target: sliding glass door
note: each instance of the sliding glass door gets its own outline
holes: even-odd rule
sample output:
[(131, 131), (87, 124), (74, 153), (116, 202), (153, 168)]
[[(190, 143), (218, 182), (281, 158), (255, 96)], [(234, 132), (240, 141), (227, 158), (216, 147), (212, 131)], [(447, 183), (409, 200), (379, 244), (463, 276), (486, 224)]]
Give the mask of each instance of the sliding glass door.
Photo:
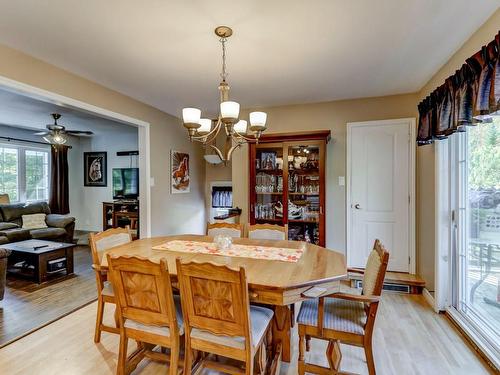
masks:
[(468, 127), (466, 132), (455, 134), (451, 146), (451, 186), (453, 230), (451, 238), (452, 250), (452, 305), (462, 318), (468, 329), (486, 345), (491, 353), (498, 355), (500, 351), (500, 116), (494, 116), (491, 123), (484, 123)]

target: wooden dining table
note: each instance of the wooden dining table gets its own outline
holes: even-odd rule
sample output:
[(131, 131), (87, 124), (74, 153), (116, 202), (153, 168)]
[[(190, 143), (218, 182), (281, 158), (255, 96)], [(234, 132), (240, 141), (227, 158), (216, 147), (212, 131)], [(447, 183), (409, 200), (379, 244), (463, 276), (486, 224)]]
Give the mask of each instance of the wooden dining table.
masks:
[[(320, 246), (297, 241), (255, 240), (244, 238), (236, 238), (232, 240), (234, 244), (297, 249), (303, 249), (303, 254), (297, 262), (208, 254), (201, 253), (179, 252), (164, 249), (158, 250), (152, 248), (173, 240), (205, 242), (213, 242), (213, 238), (209, 236), (195, 235), (177, 235), (171, 236), (145, 238), (108, 250), (107, 253), (122, 256), (137, 256), (146, 258), (152, 261), (167, 260), (169, 272), (173, 281), (177, 281), (176, 272), (176, 258), (180, 258), (184, 262), (213, 262), (235, 268), (245, 267), (249, 291), (250, 302), (265, 304), (273, 307), (275, 313), (272, 328), (273, 348), (281, 348), (275, 351), (275, 356), (278, 361), (290, 362), (291, 354), (291, 331), (294, 321), (292, 305), (307, 298), (308, 293), (312, 293), (324, 295), (336, 292), (340, 289), (340, 280), (347, 277), (346, 261), (343, 254)], [(101, 267), (107, 270), (107, 257), (103, 255)]]

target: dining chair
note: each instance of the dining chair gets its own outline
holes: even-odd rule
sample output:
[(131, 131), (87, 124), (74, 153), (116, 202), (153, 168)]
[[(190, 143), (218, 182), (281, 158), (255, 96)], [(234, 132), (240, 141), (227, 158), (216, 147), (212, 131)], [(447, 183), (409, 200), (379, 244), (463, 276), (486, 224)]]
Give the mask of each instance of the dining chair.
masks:
[[(119, 354), (117, 368), (117, 375), (128, 375), (143, 358), (164, 362), (169, 362), (169, 375), (179, 374), (180, 337), (184, 332), (182, 311), (180, 297), (173, 294), (170, 276), (166, 259), (160, 259), (159, 264), (146, 259), (133, 256), (119, 256), (107, 254), (110, 277), (113, 284), (117, 300), (120, 336)], [(134, 339), (138, 344), (138, 350), (127, 357), (128, 339)], [(162, 352), (152, 351), (155, 346), (162, 347)], [(163, 353), (163, 348), (170, 348), (170, 354)]]
[(115, 311), (115, 321), (116, 327), (107, 326), (103, 324), (104, 307), (106, 303), (116, 304), (114, 293), (111, 283), (107, 279), (107, 272), (101, 269), (102, 257), (104, 252), (114, 247), (128, 243), (132, 241), (128, 228), (114, 228), (95, 234), (90, 232), (89, 239), (89, 243), (92, 255), (92, 267), (96, 275), (97, 293), (97, 312), (94, 342), (99, 343), (102, 331), (113, 333), (119, 333), (117, 313)]
[(269, 224), (256, 224), (248, 226), (248, 239), (275, 240), (288, 240), (288, 226), (286, 223), (284, 226)]
[[(185, 330), (185, 344), (184, 367), (185, 374), (191, 374), (194, 350), (211, 354), (202, 359), (197, 366), (231, 374), (253, 374), (254, 368), (254, 357), (261, 359), (265, 357), (265, 351), (264, 340), (270, 328), (273, 315), (273, 311), (265, 307), (249, 305), (249, 300), (247, 280), (244, 268), (233, 269), (226, 266), (209, 263), (183, 263), (177, 258), (177, 273), (180, 284)], [(218, 362), (218, 356), (230, 358), (244, 363), (244, 370), (240, 367)], [(259, 374), (263, 374), (265, 370), (264, 360), (257, 360), (257, 370)]]
[[(299, 374), (302, 375), (306, 372), (318, 374), (332, 373), (337, 374), (339, 370), (341, 358), (340, 343), (357, 346), (364, 348), (369, 374), (375, 375), (375, 367), (372, 348), (372, 336), (387, 266), (390, 255), (377, 238), (369, 255), (365, 270), (357, 269), (349, 269), (350, 272), (364, 273), (361, 295), (356, 294), (338, 293), (322, 296), (318, 299), (308, 299), (303, 302), (297, 317), (299, 340), (299, 351), (298, 364)], [(304, 359), (304, 351), (309, 349), (308, 339), (312, 337), (329, 341), (326, 353), (329, 364), (328, 368), (314, 364), (306, 363)]]
[(241, 224), (225, 223), (207, 223), (207, 235), (214, 237), (218, 235), (222, 235), (234, 238), (239, 238), (243, 237), (243, 227)]

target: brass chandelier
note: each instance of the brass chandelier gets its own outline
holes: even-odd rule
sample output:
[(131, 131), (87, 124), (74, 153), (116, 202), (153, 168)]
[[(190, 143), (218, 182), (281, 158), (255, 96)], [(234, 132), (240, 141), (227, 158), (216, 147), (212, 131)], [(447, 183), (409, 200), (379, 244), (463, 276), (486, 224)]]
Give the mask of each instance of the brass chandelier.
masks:
[[(215, 151), (216, 155), (205, 155), (205, 159), (209, 162), (215, 164), (223, 162), (226, 164), (231, 158), (234, 151), (244, 143), (253, 142), (258, 142), (261, 135), (266, 129), (266, 124), (267, 114), (264, 112), (251, 112), (249, 115), (250, 126), (248, 126), (246, 120), (239, 119), (240, 104), (234, 101), (229, 101), (229, 93), (230, 87), (226, 81), (228, 74), (226, 70), (226, 43), (228, 39), (233, 33), (232, 29), (226, 26), (220, 26), (215, 29), (215, 34), (217, 35), (222, 46), (222, 62), (221, 81), (218, 88), (220, 93), (220, 105), (218, 117), (214, 120), (206, 118), (201, 118), (201, 110), (197, 108), (183, 108), (182, 112), (183, 118), (183, 125), (187, 130), (191, 141), (196, 141), (208, 146)], [(222, 151), (216, 146), (215, 142), (218, 135), (224, 127), (226, 138), (224, 151)]]

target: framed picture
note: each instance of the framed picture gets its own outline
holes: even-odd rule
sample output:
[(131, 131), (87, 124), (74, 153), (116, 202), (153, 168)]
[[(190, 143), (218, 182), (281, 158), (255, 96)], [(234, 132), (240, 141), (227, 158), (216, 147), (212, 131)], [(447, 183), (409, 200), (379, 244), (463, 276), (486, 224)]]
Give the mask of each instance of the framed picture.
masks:
[(171, 194), (184, 193), (190, 193), (189, 156), (190, 154), (172, 150), (171, 153)]
[(84, 152), (84, 186), (107, 187), (107, 152)]
[(260, 168), (263, 169), (268, 170), (272, 170), (276, 169), (276, 152), (262, 152), (261, 155), (261, 159)]

